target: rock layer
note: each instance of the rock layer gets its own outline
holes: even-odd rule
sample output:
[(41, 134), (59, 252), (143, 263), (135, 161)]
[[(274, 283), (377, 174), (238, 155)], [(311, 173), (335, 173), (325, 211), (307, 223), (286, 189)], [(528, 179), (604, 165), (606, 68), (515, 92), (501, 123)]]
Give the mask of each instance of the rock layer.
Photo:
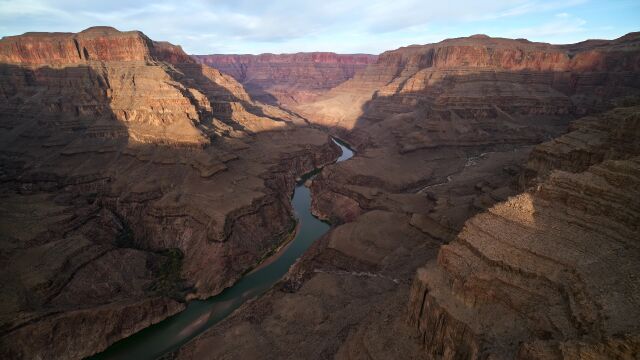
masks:
[(305, 121), (273, 106), (252, 101), (241, 85), (231, 77), (196, 62), (173, 44), (151, 41), (141, 32), (120, 32), (112, 28), (91, 28), (77, 34), (28, 34), (0, 39), (0, 188), (2, 220), (0, 229), (2, 282), (0, 325), (0, 352), (4, 358), (81, 358), (102, 350), (110, 344), (182, 309), (185, 298), (203, 298), (217, 293), (234, 282), (276, 246), (292, 227), (290, 199), (295, 177), (334, 160), (340, 151), (323, 132), (297, 127)]
[[(545, 158), (560, 158), (559, 162), (572, 162), (561, 155), (548, 155), (534, 145), (562, 135), (574, 118), (626, 103), (634, 104), (639, 91), (637, 61), (640, 56), (637, 33), (616, 40), (561, 46), (479, 36), (446, 40), (437, 44), (410, 47), (384, 53), (374, 63), (314, 101), (293, 107), (313, 124), (324, 126), (358, 150), (350, 160), (326, 167), (311, 183), (313, 213), (336, 225), (290, 271), (286, 279), (266, 295), (247, 305), (181, 349), (176, 356), (182, 360), (210, 356), (224, 358), (256, 358), (265, 353), (281, 358), (359, 358), (376, 359), (553, 357), (561, 350), (566, 356), (631, 355), (637, 346), (637, 333), (631, 321), (621, 322), (626, 310), (636, 319), (635, 303), (624, 303), (635, 287), (618, 286), (637, 269), (636, 252), (628, 240), (638, 236), (631, 228), (638, 219), (620, 205), (637, 197), (636, 191), (629, 191), (637, 179), (632, 149), (636, 146), (634, 118), (625, 109), (606, 125), (588, 126), (588, 132), (596, 131), (604, 149), (619, 141), (604, 157), (613, 160), (625, 152), (628, 163), (607, 163), (592, 173), (579, 175), (564, 173), (537, 193), (520, 194), (523, 184), (545, 176), (547, 165), (538, 165)], [(605, 220), (586, 227), (600, 205), (624, 225)], [(616, 254), (624, 254), (624, 267), (610, 278), (606, 274)], [(598, 263), (598, 242), (606, 243), (606, 260), (592, 271), (588, 264)], [(591, 300), (591, 286), (601, 286), (607, 301)], [(540, 265), (532, 248), (537, 235), (543, 236)], [(415, 277), (415, 270), (431, 259), (430, 264)], [(604, 313), (599, 307), (606, 303), (612, 307)], [(582, 140), (566, 140), (579, 148)], [(589, 244), (580, 244), (579, 239), (591, 237)], [(606, 295), (610, 288), (620, 295)], [(576, 241), (563, 243), (574, 234)]]
[(570, 133), (535, 147), (530, 156), (527, 165), (525, 175), (529, 178), (545, 176), (551, 171), (558, 169), (573, 172), (579, 172), (587, 170), (589, 166), (611, 159), (625, 159), (640, 154), (640, 120), (638, 107), (632, 108), (619, 108), (606, 113), (582, 118), (573, 122), (570, 127)]
[[(381, 54), (376, 62), (312, 103), (295, 108), (314, 122), (351, 131), (354, 143), (357, 131), (380, 125), (384, 121), (394, 120), (394, 131), (403, 134), (402, 143), (406, 151), (445, 144), (465, 144), (473, 145), (492, 140), (494, 133), (501, 132), (501, 137), (510, 142), (521, 141), (544, 135), (532, 131), (532, 127), (566, 124), (567, 117), (603, 110), (612, 106), (610, 100), (624, 98), (637, 101), (639, 84), (639, 48), (638, 33), (632, 33), (618, 39), (594, 45), (557, 46), (526, 41), (474, 36), (467, 38), (448, 39), (436, 44), (410, 46)], [(530, 127), (524, 133), (523, 126)]]
[[(437, 261), (420, 270), (414, 281), (409, 304), (409, 323), (419, 331), (426, 355), (450, 358), (475, 358), (489, 356), (500, 358), (632, 358), (638, 354), (638, 291), (640, 283), (636, 275), (639, 270), (640, 206), (638, 188), (640, 184), (640, 153), (638, 138), (640, 107), (617, 109), (605, 114), (578, 121), (573, 132), (537, 147), (532, 153), (528, 166), (539, 171), (535, 187), (468, 220), (454, 241), (440, 250)], [(610, 151), (602, 152), (610, 140)]]
[[(314, 213), (336, 225), (291, 269), (287, 277), (266, 295), (246, 305), (178, 351), (177, 358), (257, 358), (265, 355), (284, 358), (424, 358), (633, 356), (637, 349), (637, 301), (638, 176), (637, 107), (596, 115), (603, 109), (636, 102), (640, 91), (638, 33), (610, 41), (594, 41), (562, 46), (476, 36), (389, 51), (342, 83), (306, 103), (288, 104), (306, 117), (252, 100), (237, 80), (187, 57), (177, 46), (150, 40), (138, 32), (121, 33), (105, 27), (74, 34), (32, 34), (0, 40), (0, 138), (2, 273), (1, 349), (4, 357), (81, 357), (103, 349), (107, 344), (181, 309), (183, 299), (203, 297), (220, 292), (276, 245), (292, 224), (289, 197), (296, 177), (335, 158), (338, 150), (321, 131), (300, 125), (323, 125), (356, 148), (356, 157), (327, 167), (311, 181)], [(294, 84), (326, 86), (331, 76), (309, 82), (305, 77), (293, 77)], [(538, 143), (562, 135), (572, 119), (587, 113), (592, 115), (569, 126), (572, 132), (531, 150)], [(263, 86), (277, 86), (283, 66)], [(56, 329), (55, 345), (44, 338)], [(77, 331), (89, 331), (97, 336), (79, 336)]]
[(242, 55), (192, 55), (198, 62), (214, 67), (226, 74), (230, 75), (245, 86), (252, 97), (260, 101), (291, 105), (312, 100), (321, 94), (349, 79), (357, 72), (375, 61), (378, 56), (363, 54), (342, 54), (316, 52), (312, 53)]

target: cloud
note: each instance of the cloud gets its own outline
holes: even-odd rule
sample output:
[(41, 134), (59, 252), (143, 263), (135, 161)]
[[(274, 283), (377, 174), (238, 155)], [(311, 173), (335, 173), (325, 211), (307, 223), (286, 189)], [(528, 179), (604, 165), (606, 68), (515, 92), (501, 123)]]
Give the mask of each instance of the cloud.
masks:
[(556, 42), (552, 40), (565, 35), (583, 33), (587, 31), (586, 24), (587, 24), (586, 20), (567, 13), (558, 13), (550, 20), (541, 24), (531, 27), (516, 28), (508, 31), (507, 34), (510, 37), (514, 37), (535, 38), (552, 42)]
[(567, 8), (583, 4), (587, 2), (587, 0), (567, 0), (565, 1), (526, 1), (521, 4), (514, 6), (507, 10), (501, 13), (500, 16), (514, 16), (551, 11), (555, 11), (561, 9)]
[[(90, 26), (109, 25), (122, 30), (141, 30), (153, 39), (170, 41), (179, 44), (191, 53), (285, 51), (309, 50), (364, 51), (375, 52), (415, 42), (420, 43), (480, 32), (484, 28), (494, 29), (497, 35), (510, 36), (519, 30), (524, 32), (513, 37), (545, 34), (550, 37), (555, 33), (579, 33), (585, 26), (584, 20), (576, 17), (552, 16), (557, 13), (568, 14), (574, 8), (586, 4), (586, 0), (489, 0), (480, 2), (469, 0), (428, 1), (424, 0), (327, 0), (321, 1), (277, 0), (184, 0), (180, 2), (165, 0), (151, 2), (117, 0), (100, 2), (68, 0), (0, 0), (0, 35), (11, 35), (31, 31), (79, 31)], [(538, 18), (535, 24), (512, 20), (528, 20)]]

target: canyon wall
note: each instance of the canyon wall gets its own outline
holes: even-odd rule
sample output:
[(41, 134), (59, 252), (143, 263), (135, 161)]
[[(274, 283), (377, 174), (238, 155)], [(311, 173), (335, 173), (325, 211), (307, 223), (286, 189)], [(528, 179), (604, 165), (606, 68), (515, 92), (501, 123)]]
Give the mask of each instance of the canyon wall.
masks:
[[(597, 113), (612, 107), (638, 103), (640, 99), (640, 36), (632, 33), (615, 40), (563, 46), (489, 37), (482, 35), (446, 40), (435, 44), (410, 46), (381, 54), (376, 62), (313, 102), (294, 108), (312, 123), (329, 127), (333, 133), (355, 146), (361, 156), (335, 170), (327, 169), (312, 186), (317, 190), (314, 200), (316, 214), (326, 218), (335, 217), (352, 220), (367, 207), (376, 205), (369, 187), (393, 193), (418, 191), (428, 196), (428, 201), (446, 214), (440, 221), (441, 226), (459, 228), (468, 215), (506, 197), (505, 185), (517, 189), (511, 180), (523, 165), (528, 147), (563, 134), (572, 120), (585, 114)], [(496, 174), (502, 181), (478, 178), (479, 183), (463, 182), (452, 195), (456, 173), (471, 173), (477, 164), (504, 160), (507, 176)], [(471, 196), (476, 189), (487, 193), (478, 198)]]
[(339, 54), (324, 52), (314, 52), (312, 53), (277, 54), (243, 55), (192, 55), (198, 62), (215, 68), (226, 74), (230, 75), (245, 86), (253, 98), (266, 102), (290, 105), (309, 101), (332, 88), (353, 77), (356, 72), (376, 61), (377, 56), (364, 54)]
[(520, 141), (540, 134), (519, 134), (522, 120), (530, 127), (546, 120), (556, 124), (569, 117), (608, 109), (611, 99), (635, 101), (638, 97), (639, 71), (638, 33), (632, 33), (618, 39), (594, 45), (557, 46), (520, 40), (501, 39), (478, 35), (467, 38), (448, 39), (436, 44), (410, 46), (381, 54), (376, 62), (312, 103), (301, 105), (295, 109), (315, 122), (351, 131), (366, 128), (382, 121), (395, 121), (394, 126), (403, 126), (407, 123), (416, 130), (407, 133), (402, 144), (408, 151), (420, 147), (459, 142), (478, 144), (482, 142), (482, 135), (497, 131), (503, 132), (506, 141)]
[(177, 359), (222, 358), (255, 358), (267, 353), (276, 358), (396, 359), (555, 358), (632, 358), (637, 352), (637, 246), (632, 242), (638, 238), (637, 107), (640, 93), (640, 38), (634, 32), (619, 39), (562, 46), (476, 36), (402, 48), (381, 54), (376, 62), (313, 101), (291, 107), (315, 125), (321, 125), (354, 147), (357, 155), (347, 161), (325, 167), (311, 183), (313, 212), (335, 226), (294, 265), (280, 285), (179, 349)]
[[(73, 34), (28, 34), (0, 39), (0, 205), (1, 272), (0, 354), (7, 358), (79, 358), (100, 351), (113, 342), (184, 308), (184, 300), (217, 294), (274, 248), (292, 227), (290, 196), (296, 177), (335, 158), (339, 151), (323, 132), (307, 125), (320, 125), (358, 150), (353, 159), (328, 166), (310, 182), (313, 213), (332, 222), (332, 230), (316, 242), (269, 293), (247, 304), (175, 353), (176, 358), (329, 358), (476, 358), (633, 357), (638, 351), (638, 227), (638, 102), (640, 95), (640, 38), (636, 32), (612, 41), (592, 41), (560, 46), (479, 35), (388, 51), (366, 66), (369, 57), (349, 59), (346, 67), (333, 55), (298, 55), (284, 59), (267, 57), (252, 75), (241, 81), (190, 58), (178, 46), (151, 40), (141, 34), (100, 27)], [(237, 64), (251, 60), (229, 57), (230, 69), (238, 78), (250, 73)], [(286, 104), (289, 111), (254, 100), (252, 96)], [(242, 86), (255, 75), (257, 92)]]
[(461, 231), (451, 243), (442, 247), (437, 258), (419, 271), (413, 283), (409, 305), (409, 322), (418, 331), (426, 354), (433, 357), (458, 358), (481, 358), (485, 357), (530, 359), (537, 358), (632, 358), (640, 352), (638, 287), (640, 223), (640, 208), (638, 188), (640, 184), (640, 107), (618, 109), (578, 121), (573, 132), (535, 147), (526, 166), (535, 177), (530, 189), (468, 220)]
[(322, 131), (297, 127), (305, 122), (279, 108), (252, 101), (241, 85), (231, 77), (193, 60), (175, 45), (152, 41), (140, 32), (123, 32), (103, 26), (76, 33), (32, 33), (0, 39), (0, 205), (1, 274), (0, 353), (5, 358), (81, 358), (105, 349), (108, 345), (184, 308), (184, 299), (208, 297), (228, 287), (287, 236), (294, 220), (290, 202), (295, 177), (336, 159), (339, 150)]

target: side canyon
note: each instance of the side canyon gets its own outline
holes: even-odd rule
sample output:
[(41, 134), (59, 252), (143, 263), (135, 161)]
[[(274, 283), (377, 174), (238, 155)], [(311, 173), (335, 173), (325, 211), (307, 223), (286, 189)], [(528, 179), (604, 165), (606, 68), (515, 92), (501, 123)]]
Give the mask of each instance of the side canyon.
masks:
[[(311, 191), (311, 212), (332, 227), (305, 252), (276, 285), (165, 358), (444, 359), (636, 358), (640, 352), (640, 59), (640, 32), (612, 40), (592, 40), (566, 46), (477, 35), (400, 48), (377, 55), (318, 53), (243, 55), (187, 55), (179, 46), (152, 40), (138, 31), (122, 32), (110, 27), (93, 27), (78, 33), (32, 33), (0, 39), (0, 287), (0, 355), (4, 358), (82, 358), (104, 351), (109, 345), (183, 310), (188, 300), (209, 298), (234, 284), (281, 245), (297, 228), (290, 199), (298, 177), (324, 166), (307, 184)], [(330, 137), (341, 139), (357, 152), (349, 161), (334, 163), (341, 152)]]
[(279, 54), (242, 55), (193, 55), (197, 61), (215, 68), (231, 76), (241, 83), (253, 98), (268, 103), (276, 103), (283, 106), (289, 106), (310, 101), (332, 88), (353, 77), (356, 72), (375, 62), (378, 56), (365, 54), (340, 54), (316, 52), (314, 53)]

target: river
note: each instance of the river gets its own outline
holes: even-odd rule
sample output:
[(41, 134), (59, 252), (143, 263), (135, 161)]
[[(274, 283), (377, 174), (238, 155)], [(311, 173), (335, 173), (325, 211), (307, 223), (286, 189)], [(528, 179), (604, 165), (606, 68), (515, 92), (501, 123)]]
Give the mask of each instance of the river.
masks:
[[(292, 203), (298, 223), (296, 237), (289, 243), (255, 269), (244, 276), (231, 287), (226, 289), (221, 293), (206, 300), (195, 300), (188, 303), (186, 309), (181, 312), (115, 343), (103, 352), (89, 358), (93, 360), (104, 359), (121, 359), (152, 360), (177, 349), (190, 340), (226, 317), (245, 302), (262, 294), (268, 290), (281, 279), (300, 256), (308, 249), (311, 244), (329, 230), (330, 226), (314, 217), (310, 212), (311, 200), (310, 191), (301, 180), (295, 188)], [(335, 162), (347, 161), (355, 153), (342, 143), (333, 139), (343, 152)]]

